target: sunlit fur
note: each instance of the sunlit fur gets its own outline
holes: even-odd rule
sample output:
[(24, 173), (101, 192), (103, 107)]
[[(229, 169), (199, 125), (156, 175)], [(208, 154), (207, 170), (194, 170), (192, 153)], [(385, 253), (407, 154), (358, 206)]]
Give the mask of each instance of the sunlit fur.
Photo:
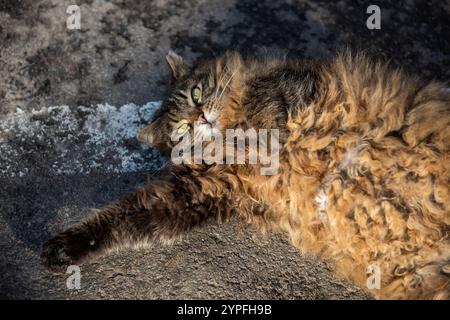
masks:
[[(443, 84), (432, 82), (426, 83), (361, 55), (342, 54), (330, 62), (312, 62), (271, 58), (245, 59), (236, 53), (229, 53), (222, 57), (200, 64), (224, 94), (219, 99), (213, 94), (210, 103), (220, 103), (220, 114), (215, 125), (222, 130), (229, 128), (281, 129), (280, 171), (272, 176), (259, 175), (259, 165), (191, 165), (169, 166), (165, 174), (120, 202), (99, 211), (94, 218), (57, 236), (46, 244), (43, 254), (48, 267), (55, 270), (70, 263), (85, 261), (119, 245), (145, 242), (152, 243), (174, 239), (211, 218), (225, 221), (232, 216), (262, 232), (273, 230), (287, 233), (295, 246), (304, 254), (313, 254), (331, 263), (339, 276), (352, 280), (367, 291), (368, 266), (375, 265), (381, 268), (381, 287), (370, 291), (375, 297), (397, 299), (450, 299), (450, 97)], [(167, 119), (170, 103), (165, 105), (156, 119), (139, 134), (140, 138), (170, 151), (168, 134), (174, 127)], [(168, 59), (172, 69), (175, 88), (178, 80), (187, 81), (196, 71), (176, 56)], [(189, 107), (171, 116), (185, 118), (196, 112), (205, 112), (202, 108)], [(229, 83), (221, 83), (221, 79), (229, 79)]]

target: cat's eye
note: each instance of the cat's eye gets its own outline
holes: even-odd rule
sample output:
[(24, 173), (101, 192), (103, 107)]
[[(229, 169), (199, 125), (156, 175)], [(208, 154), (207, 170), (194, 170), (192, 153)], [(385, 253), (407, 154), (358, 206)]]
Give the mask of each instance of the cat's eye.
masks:
[(186, 123), (182, 124), (182, 125), (178, 127), (177, 132), (178, 135), (182, 135), (183, 134), (189, 129), (189, 124), (187, 123)]
[(191, 94), (192, 100), (195, 104), (198, 104), (201, 100), (202, 93), (200, 88), (197, 86), (191, 90)]

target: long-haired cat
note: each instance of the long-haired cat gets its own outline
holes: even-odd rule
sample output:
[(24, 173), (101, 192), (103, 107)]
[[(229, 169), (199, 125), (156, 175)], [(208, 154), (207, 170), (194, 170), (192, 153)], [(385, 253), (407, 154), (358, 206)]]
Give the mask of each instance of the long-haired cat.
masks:
[[(226, 129), (279, 129), (279, 166), (274, 174), (261, 174), (261, 163), (192, 163), (170, 164), (165, 174), (116, 203), (99, 210), (88, 220), (56, 236), (44, 245), (43, 255), (46, 266), (52, 270), (62, 270), (68, 265), (88, 262), (112, 249), (159, 243), (169, 243), (208, 220), (227, 221), (232, 215), (260, 231), (275, 230), (287, 233), (295, 246), (304, 254), (315, 254), (333, 265), (338, 275), (352, 280), (379, 298), (425, 298), (450, 299), (450, 95), (443, 84), (435, 82), (422, 82), (384, 64), (374, 62), (360, 54), (341, 54), (330, 62), (322, 62), (269, 58), (243, 58), (239, 53), (228, 53), (218, 58), (191, 65), (171, 51), (166, 58), (172, 72), (171, 94), (154, 120), (138, 134), (138, 138), (155, 146), (164, 154), (170, 156), (178, 141), (173, 136), (195, 135), (194, 128), (214, 128), (224, 134)], [(379, 272), (380, 286), (367, 286), (368, 277), (374, 272)]]

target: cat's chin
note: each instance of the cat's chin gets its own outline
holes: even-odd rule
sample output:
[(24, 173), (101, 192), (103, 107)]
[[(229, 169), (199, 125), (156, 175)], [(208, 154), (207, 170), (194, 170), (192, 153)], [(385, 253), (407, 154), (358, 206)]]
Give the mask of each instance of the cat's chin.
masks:
[(204, 116), (208, 123), (212, 124), (214, 126), (219, 118), (220, 112), (216, 111), (205, 111), (204, 114)]
[(220, 134), (220, 130), (219, 129), (214, 123), (204, 122), (196, 122), (194, 125), (194, 137), (201, 137), (209, 140), (209, 137), (211, 137), (215, 135)]

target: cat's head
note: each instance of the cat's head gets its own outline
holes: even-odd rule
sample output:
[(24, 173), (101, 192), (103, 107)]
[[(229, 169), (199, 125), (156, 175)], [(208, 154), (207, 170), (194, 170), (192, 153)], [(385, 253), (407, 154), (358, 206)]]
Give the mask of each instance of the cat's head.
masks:
[(243, 64), (239, 53), (228, 53), (218, 58), (199, 62), (191, 65), (171, 50), (166, 56), (166, 60), (171, 70), (172, 76), (170, 95), (165, 101), (151, 123), (150, 123), (139, 132), (137, 137), (140, 141), (148, 143), (156, 147), (163, 155), (169, 155), (172, 148), (187, 132), (194, 137), (194, 126), (198, 129), (195, 133), (201, 132), (212, 128), (220, 130), (225, 130), (231, 119), (229, 110), (229, 106), (238, 100)]

